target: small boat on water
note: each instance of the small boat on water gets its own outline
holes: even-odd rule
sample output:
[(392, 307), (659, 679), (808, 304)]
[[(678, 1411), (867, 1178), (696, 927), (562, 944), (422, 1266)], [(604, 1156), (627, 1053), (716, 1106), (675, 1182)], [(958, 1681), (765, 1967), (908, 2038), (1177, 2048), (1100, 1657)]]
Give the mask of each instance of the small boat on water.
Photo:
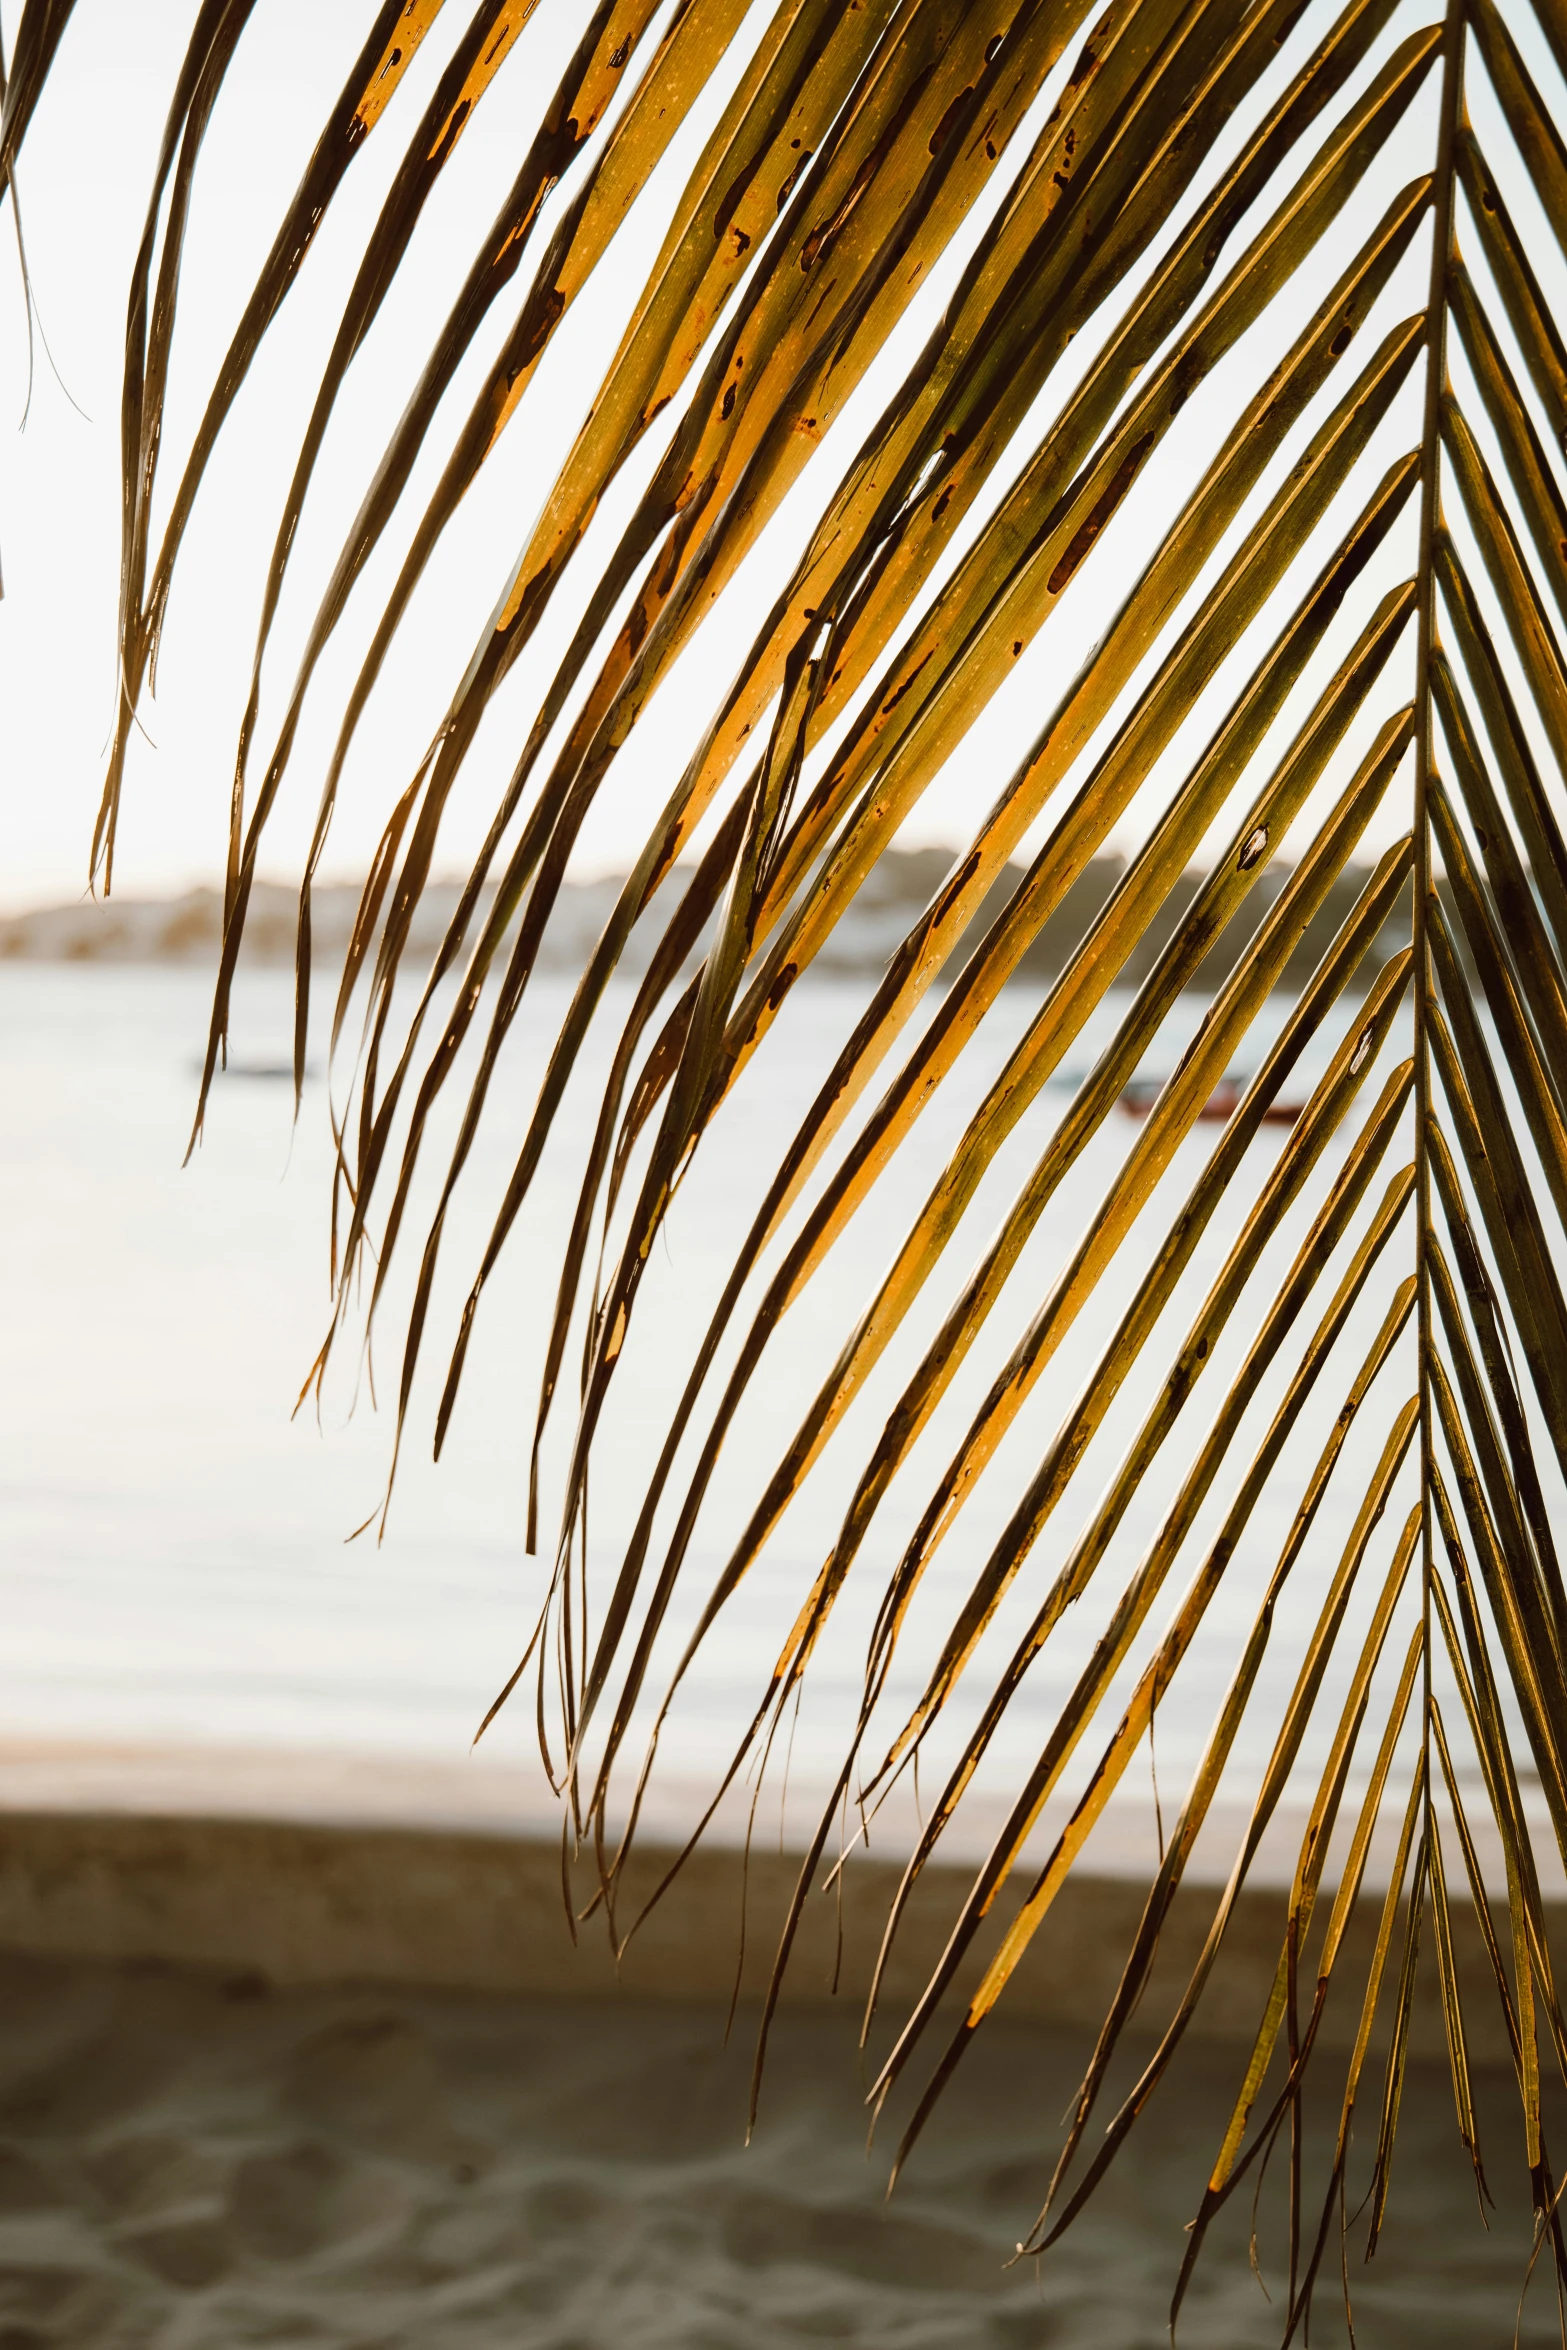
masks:
[[(1199, 1121), (1218, 1122), (1228, 1120), (1243, 1099), (1247, 1081), (1226, 1076), (1214, 1090), (1198, 1113)], [(1134, 1080), (1119, 1095), (1120, 1107), (1131, 1116), (1141, 1119), (1149, 1114), (1164, 1089), (1165, 1079)], [(1274, 1099), (1263, 1112), (1263, 1123), (1292, 1126), (1299, 1120), (1304, 1106), (1301, 1102)]]
[[(292, 1062), (280, 1060), (245, 1059), (232, 1057), (224, 1064), (219, 1064), (217, 1076), (269, 1082), (292, 1082), (294, 1074)], [(306, 1083), (313, 1082), (316, 1074), (314, 1066), (307, 1064), (303, 1074)], [(200, 1058), (194, 1058), (189, 1066), (199, 1077), (204, 1065)]]

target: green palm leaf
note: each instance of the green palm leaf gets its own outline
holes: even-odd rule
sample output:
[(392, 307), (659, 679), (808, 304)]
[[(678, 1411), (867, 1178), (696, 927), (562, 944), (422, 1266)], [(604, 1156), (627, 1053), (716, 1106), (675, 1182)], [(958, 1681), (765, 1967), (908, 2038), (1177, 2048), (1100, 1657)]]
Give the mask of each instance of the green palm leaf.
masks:
[[(300, 898), (296, 1069), (311, 1016), (311, 888), (365, 713), (435, 551), (536, 377), (559, 320), (613, 293), (613, 237), (718, 67), (751, 42), (423, 755), (395, 779), (340, 980), (333, 1038), (357, 1038), (336, 1107), (333, 1352), (394, 1312), (398, 1441), (424, 1409), (415, 1374), (435, 1349), (442, 1442), (501, 1260), (528, 1247), (540, 1171), (569, 1157), (560, 1106), (594, 1039), (607, 1039), (563, 1254), (530, 1261), (553, 1296), (531, 1449), (529, 1547), (544, 1546), (533, 1673), (545, 1764), (558, 1776), (598, 1904), (625, 1937), (624, 1873), (662, 1724), (808, 1487), (841, 1522), (821, 1564), (789, 1591), (781, 1644), (754, 1654), (748, 1728), (713, 1797), (761, 1772), (827, 1653), (854, 1648), (857, 1699), (808, 1849), (768, 1994), (781, 1990), (799, 1917), (924, 1755), (940, 1787), (892, 1907), (871, 2009), (911, 1890), (991, 1778), (1009, 1779), (988, 1846), (873, 2095), (910, 2094), (902, 2153), (1038, 1935), (1161, 1709), (1226, 1641), (1225, 1691), (1154, 1876), (1030, 2249), (1076, 2216), (1197, 2013), (1265, 1832), (1300, 1829), (1272, 1983), (1177, 2287), (1178, 2306), (1212, 2216), (1288, 2131), (1291, 2223), (1284, 2332), (1304, 2323), (1390, 2031), (1368, 2201), (1380, 2228), (1421, 1969), (1435, 1969), (1460, 2137), (1484, 2186), (1455, 1956), (1455, 1866), (1478, 1920), (1519, 2084), (1540, 2237), (1567, 2276), (1543, 2118), (1539, 2039), (1566, 2060), (1519, 1740), (1567, 1864), (1567, 1606), (1553, 1524), (1567, 1473), (1567, 353), (1545, 287), (1567, 256), (1561, 0), (1455, 0), (1412, 30), (1389, 0), (783, 0), (761, 29), (734, 0), (599, 0), (472, 259), (315, 604), (292, 678), (275, 621), (324, 434), (464, 123), (519, 95), (501, 70), (532, 9), (479, 0), (416, 124), (395, 89), (439, 2), (366, 8), (366, 40), (269, 253), (156, 527), (169, 356), (195, 161), (249, 15), (248, 0), (205, 0), (174, 97), (130, 299), (123, 401), (122, 697), (97, 844), (107, 879), (127, 757), (191, 510), (248, 367), (366, 135), (384, 116), (406, 140), (313, 399), (265, 582), (249, 700), (238, 726), (222, 958), (197, 1127), (227, 1036), (230, 991), (267, 823), (297, 765), (306, 703), (329, 702), (332, 744)], [(675, 1206), (713, 1128), (742, 1119), (792, 997), (933, 793), (962, 788), (969, 836), (822, 1069), (795, 1134), (757, 1168), (744, 1231), (692, 1358), (675, 1366), (654, 1269)], [(647, 712), (692, 704), (685, 763), (638, 819), (640, 852), (561, 1021), (452, 1320), (443, 1250), (571, 861)], [(1232, 1865), (1201, 1959), (1095, 2153), (1086, 2136), (1200, 1836), (1230, 1833)], [(414, 916), (483, 724), (510, 730), (511, 771), (440, 944), (413, 967)], [(589, 1480), (620, 1483), (620, 1400), (633, 1363), (657, 1365), (653, 1462), (619, 1542), (588, 1539)], [(1301, 2103), (1330, 2002), (1350, 2004), (1348, 2078), (1328, 2181), (1305, 2182)], [(997, 1027), (1003, 992), (1097, 861), (1127, 853), (1020, 1033)], [(0, 172), (8, 172), (70, 9), (29, 0), (6, 93)], [(876, 1217), (885, 1270), (831, 1339), (825, 1304), (849, 1229)], [(731, 671), (700, 650), (771, 559), (770, 602)], [(763, 1407), (793, 1315), (814, 1374), (790, 1418)], [(991, 716), (1032, 680), (1026, 754), (987, 774)], [(465, 415), (442, 405), (495, 305), (509, 302)], [(984, 1072), (955, 1139), (931, 1143), (942, 1088)], [(1288, 1614), (1296, 1673), (1248, 1765)], [(1355, 1904), (1380, 1882), (1381, 1913), (1366, 1963), (1350, 1964)], [(741, 1520), (719, 1547), (726, 1470), (746, 1429)], [(399, 519), (407, 541), (366, 611), (370, 556)], [(1118, 1110), (1150, 1056), (1166, 1064), (1135, 1129)], [(561, 647), (497, 699), (548, 618)], [(893, 343), (946, 266), (919, 350)], [(1059, 1118), (1044, 1113), (1071, 1055), (1091, 1056)], [(965, 1269), (975, 1202), (1009, 1200)], [(338, 632), (360, 629), (344, 686), (324, 663)], [(416, 459), (444, 447), (433, 492), (411, 500)]]

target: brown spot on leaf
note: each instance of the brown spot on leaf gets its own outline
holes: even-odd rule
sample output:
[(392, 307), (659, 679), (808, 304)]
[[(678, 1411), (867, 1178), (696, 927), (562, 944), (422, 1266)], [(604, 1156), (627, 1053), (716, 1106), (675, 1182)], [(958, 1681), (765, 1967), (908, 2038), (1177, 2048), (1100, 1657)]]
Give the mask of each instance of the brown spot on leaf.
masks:
[(1098, 64), (1098, 56), (1092, 41), (1086, 44), (1074, 68), (1068, 84), (1069, 89), (1074, 90), (1078, 89)]
[(779, 189), (777, 199), (777, 211), (781, 214), (785, 207), (803, 170), (811, 158), (813, 150), (807, 148), (801, 151), (799, 160), (792, 171), (788, 174)]
[(1141, 437), (1126, 454), (1111, 480), (1077, 531), (1049, 577), (1047, 588), (1052, 595), (1059, 595), (1086, 557), (1101, 531), (1119, 506), (1153, 444), (1155, 436), (1149, 433)]
[(881, 707), (881, 715), (889, 715), (912, 688), (923, 668), (933, 656), (934, 648), (930, 648), (904, 681)]
[(565, 298), (558, 288), (552, 288), (546, 296), (517, 356), (517, 363), (511, 374), (511, 381), (537, 358), (565, 307)]
[(940, 152), (973, 94), (972, 85), (962, 90), (953, 100), (940, 119), (929, 141), (929, 152), (935, 158)]

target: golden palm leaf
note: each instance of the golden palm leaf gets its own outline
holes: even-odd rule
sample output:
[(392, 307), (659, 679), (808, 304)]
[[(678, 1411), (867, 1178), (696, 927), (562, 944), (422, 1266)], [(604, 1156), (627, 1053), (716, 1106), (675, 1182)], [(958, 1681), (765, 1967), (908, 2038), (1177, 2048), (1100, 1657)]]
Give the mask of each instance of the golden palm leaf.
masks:
[[(1462, 2135), (1479, 2166), (1450, 1891), (1456, 1866), (1493, 1968), (1515, 2065), (1540, 2234), (1567, 2276), (1543, 2121), (1539, 2037), (1567, 2064), (1539, 1865), (1567, 1857), (1567, 1602), (1552, 1534), (1567, 1467), (1567, 354), (1543, 284), (1567, 256), (1563, 0), (1449, 0), (1428, 22), (1387, 0), (599, 0), (469, 266), (262, 729), (274, 618), (334, 404), (472, 110), (500, 79), (533, 0), (480, 0), (414, 125), (392, 100), (441, 0), (386, 0), (254, 287), (156, 532), (163, 401), (197, 154), (250, 0), (205, 0), (170, 114), (128, 313), (120, 663), (124, 688), (96, 848), (106, 875), (137, 708), (149, 688), (185, 523), (250, 359), (306, 261), (312, 237), (383, 114), (407, 147), (365, 245), (277, 527), (234, 779), (224, 942), (197, 1129), (220, 1058), (257, 856), (327, 650), (434, 434), (447, 451), (333, 720), (299, 910), (297, 1070), (311, 997), (311, 894), (346, 760), (436, 545), (519, 413), (562, 317), (605, 290), (614, 236), (726, 57), (726, 96), (625, 325), (424, 756), (395, 785), (337, 991), (360, 1045), (337, 1112), (339, 1198), (328, 1348), (415, 1255), (398, 1390), (399, 1440), (432, 1343), (448, 1349), (435, 1443), (445, 1437), (476, 1316), (506, 1248), (525, 1249), (532, 1193), (590, 1034), (610, 1032), (563, 1257), (530, 1456), (529, 1549), (544, 1545), (539, 1630), (503, 1694), (536, 1676), (546, 1758), (614, 1933), (639, 1804), (669, 1705), (805, 1487), (842, 1492), (827, 1558), (791, 1594), (776, 1657), (756, 1652), (749, 1728), (723, 1786), (763, 1766), (853, 1596), (860, 1689), (789, 1914), (767, 2013), (805, 1902), (923, 1753), (938, 1789), (892, 1908), (884, 1961), (910, 1892), (1024, 1720), (989, 1848), (880, 2071), (878, 2104), (917, 2080), (903, 2152), (984, 2024), (1203, 1641), (1227, 1643), (1226, 1686), (1154, 1876), (1029, 2247), (1051, 2242), (1088, 2197), (1189, 2027), (1271, 1822), (1300, 1828), (1271, 1991), (1185, 2257), (1177, 2306), (1212, 2214), (1289, 2129), (1329, 2000), (1359, 2016), (1319, 2216), (1292, 2193), (1286, 2335), (1307, 2311), (1380, 2053), (1368, 2234), (1382, 2222), (1417, 1973), (1435, 1968)], [(943, 779), (969, 807), (969, 836), (820, 1073), (820, 1088), (781, 1155), (758, 1167), (743, 1238), (692, 1360), (655, 1380), (656, 1464), (607, 1560), (586, 1522), (589, 1472), (620, 1481), (613, 1402), (629, 1357), (663, 1366), (669, 1335), (656, 1281), (643, 1288), (678, 1192), (813, 965)], [(659, 804), (559, 1030), (456, 1327), (437, 1332), (446, 1223), (583, 829), (661, 691), (700, 700), (693, 750)], [(1231, 1871), (1189, 1986), (1091, 2155), (1086, 2135), (1200, 1834), (1236, 1816)], [(855, 1219), (876, 1218), (886, 1269), (815, 1351), (811, 1392), (783, 1428), (744, 1416)], [(409, 940), (481, 722), (499, 708), (515, 763), (427, 969)], [(714, 675), (701, 632), (771, 527), (805, 516), (792, 565), (732, 674)], [(1005, 987), (1108, 849), (1126, 855), (1018, 1033), (996, 1029)], [(29, 0), (4, 113), (7, 168), (69, 9)], [(715, 1573), (698, 1542), (726, 1439), (745, 1420), (744, 1518)], [(1351, 1985), (1340, 1962), (1379, 1851), (1387, 1862), (1370, 1956)], [(447, 391), (503, 300), (515, 307), (454, 430)], [(965, 1273), (952, 1246), (1005, 1168), (1024, 1171)], [(944, 1083), (986, 1072), (956, 1140), (925, 1142)], [(997, 783), (987, 711), (1027, 712), (1032, 742)], [(553, 652), (522, 698), (496, 697), (549, 616), (566, 612)], [(931, 331), (912, 360), (891, 339), (948, 259)], [(570, 1441), (551, 1449), (573, 1334), (583, 1349)], [(1087, 1161), (1101, 1192), (1083, 1216), (1069, 1179)], [(630, 520), (594, 530), (623, 474)], [(1091, 1055), (1057, 1118), (1045, 1090)], [(1038, 1698), (1040, 1660), (1063, 1656), (1056, 1695)]]

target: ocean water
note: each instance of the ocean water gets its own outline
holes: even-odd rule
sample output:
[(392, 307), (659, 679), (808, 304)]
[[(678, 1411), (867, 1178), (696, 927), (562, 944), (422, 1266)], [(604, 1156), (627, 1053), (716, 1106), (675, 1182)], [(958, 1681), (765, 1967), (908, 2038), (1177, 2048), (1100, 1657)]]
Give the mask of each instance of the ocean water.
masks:
[[(202, 1148), (182, 1167), (208, 999), (200, 971), (0, 964), (0, 1065), (8, 1142), (0, 1162), (0, 1703), (7, 1735), (459, 1756), (529, 1637), (544, 1586), (574, 1399), (575, 1342), (546, 1448), (542, 1555), (524, 1551), (526, 1476), (544, 1334), (607, 1043), (600, 1037), (568, 1096), (553, 1148), (483, 1303), (452, 1434), (438, 1466), (429, 1458), (434, 1403), (450, 1337), (569, 993), (559, 980), (537, 983), (448, 1222), (427, 1345), (383, 1539), (372, 1524), (387, 1488), (401, 1321), (432, 1186), (418, 1187), (370, 1356), (344, 1342), (318, 1412), (290, 1414), (327, 1325), (328, 1090), (319, 1041), (297, 1131), (285, 1082), (237, 1074), (219, 1080)], [(699, 1335), (777, 1157), (864, 1001), (864, 989), (836, 981), (799, 990), (693, 1162), (650, 1268), (615, 1385), (590, 1492), (588, 1605), (597, 1620)], [(1005, 1206), (1072, 1096), (1054, 1083), (1018, 1123), (910, 1319), (687, 1673), (659, 1741), (659, 1769), (710, 1783), (751, 1716), (778, 1647), (831, 1546), (860, 1462)], [(778, 1330), (726, 1443), (648, 1686), (660, 1690), (753, 1502), (924, 1193), (1040, 1000), (1010, 989), (903, 1155)], [(982, 1336), (874, 1522), (774, 1764), (820, 1784), (841, 1753), (884, 1580), (985, 1388), (1067, 1258), (1141, 1129), (1117, 1111), (1052, 1200)], [(1188, 1141), (935, 1558), (911, 1614), (876, 1728), (896, 1729), (942, 1635), (1212, 1143), (1205, 1125)], [(1165, 1806), (1196, 1759), (1311, 1467), (1409, 1252), (1404, 1232), (1367, 1288), (1156, 1721)], [(1265, 1128), (1240, 1191), (1211, 1223), (1173, 1306), (1050, 1525), (1026, 1557), (926, 1759), (934, 1772), (978, 1707), (1132, 1436), (1282, 1139)], [(1155, 1535), (1261, 1315), (1249, 1296), (1093, 1581), (1022, 1684), (979, 1781), (1003, 1790), (1039, 1749), (1128, 1576)], [(1283, 1603), (1234, 1768), (1255, 1778), (1394, 1410), (1413, 1384), (1407, 1354), (1394, 1360), (1354, 1429)], [(1107, 1734), (1135, 1671), (1199, 1562), (1329, 1292), (1321, 1290), (1279, 1357), (1099, 1719)], [(287, 1058), (290, 977), (268, 970), (241, 984), (234, 1053), (250, 1066)], [(1400, 1499), (1373, 1542), (1333, 1669), (1341, 1687), (1409, 1500)], [(1271, 1296), (1345, 1155), (1334, 1143), (1267, 1259), (1257, 1298)], [(489, 1734), (504, 1752), (524, 1753), (535, 1738), (531, 1683)], [(1085, 1068), (1125, 1002), (1112, 999), (1067, 1056), (1068, 1081)], [(1354, 1014), (1349, 1006), (1288, 1090), (1298, 1096)], [(1168, 1070), (1184, 1038), (1162, 1035), (1146, 1069)], [(1369, 1195), (1409, 1155), (1395, 1142)], [(1326, 1715), (1306, 1754), (1320, 1758), (1333, 1724)], [(640, 1756), (646, 1703), (626, 1751)]]

